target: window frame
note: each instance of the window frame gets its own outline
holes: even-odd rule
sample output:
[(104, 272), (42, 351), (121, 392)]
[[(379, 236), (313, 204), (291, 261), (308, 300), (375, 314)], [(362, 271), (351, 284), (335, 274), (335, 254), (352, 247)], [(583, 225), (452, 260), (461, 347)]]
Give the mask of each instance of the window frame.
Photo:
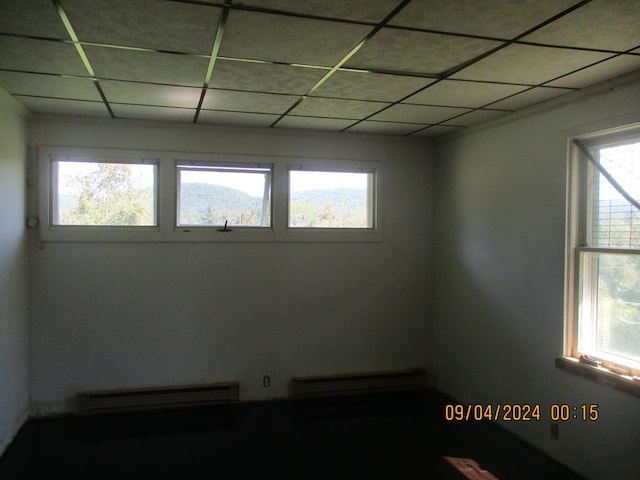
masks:
[[(581, 305), (581, 297), (585, 289), (597, 289), (597, 274), (592, 278), (597, 267), (595, 263), (598, 256), (607, 254), (640, 255), (640, 249), (590, 246), (588, 242), (590, 233), (589, 224), (593, 185), (591, 179), (591, 173), (595, 168), (583, 149), (602, 148), (611, 145), (627, 143), (631, 140), (640, 139), (640, 128), (637, 124), (622, 128), (595, 133), (569, 139), (567, 181), (567, 233), (565, 271), (565, 307), (563, 356), (555, 360), (557, 367), (627, 392), (640, 396), (640, 368), (636, 365), (630, 365), (614, 355), (604, 355), (590, 350), (580, 351), (580, 322), (593, 322), (593, 319), (585, 318), (588, 310), (597, 309), (597, 299), (593, 296), (585, 298), (589, 306)], [(600, 363), (593, 363), (589, 360), (595, 360)]]
[[(40, 242), (286, 242), (383, 242), (382, 198), (383, 188), (383, 162), (352, 159), (335, 159), (246, 154), (208, 153), (100, 148), (40, 146), (38, 150), (38, 160), (35, 172), (38, 177), (38, 232)], [(89, 161), (107, 160), (125, 162), (134, 162), (139, 159), (156, 162), (156, 206), (157, 226), (87, 226), (51, 225), (51, 208), (52, 180), (51, 162), (54, 157), (84, 158)], [(260, 165), (272, 167), (271, 188), (271, 225), (267, 227), (244, 226), (230, 227), (226, 232), (217, 226), (178, 226), (177, 179), (177, 165), (186, 163), (215, 165), (252, 166)], [(329, 169), (358, 171), (367, 170), (374, 172), (375, 226), (370, 229), (318, 228), (288, 229), (288, 165), (302, 166), (322, 170)]]
[[(222, 162), (185, 160), (175, 160), (175, 206), (174, 227), (177, 232), (190, 233), (186, 231), (192, 229), (206, 231), (219, 231), (225, 225), (221, 224), (205, 225), (180, 223), (180, 199), (182, 188), (182, 184), (180, 180), (181, 172), (186, 171), (201, 171), (239, 173), (257, 173), (260, 171), (268, 172), (268, 180), (265, 185), (269, 190), (268, 202), (269, 214), (269, 223), (266, 225), (239, 225), (233, 224), (228, 226), (224, 233), (228, 233), (236, 229), (251, 229), (272, 230), (273, 216), (273, 188), (274, 166), (272, 163), (257, 163), (253, 164)], [(265, 200), (263, 195), (263, 210), (265, 206)]]
[[(39, 176), (39, 222), (42, 241), (119, 241), (142, 240), (149, 238), (159, 232), (161, 217), (160, 194), (161, 188), (159, 180), (160, 172), (160, 162), (158, 157), (148, 152), (129, 150), (117, 150), (62, 148), (49, 147), (41, 150), (38, 172)], [(154, 213), (155, 219), (155, 225), (67, 225), (54, 223), (55, 215), (53, 210), (56, 206), (58, 199), (53, 197), (58, 193), (58, 189), (55, 163), (64, 160), (91, 163), (111, 163), (141, 165), (153, 165), (155, 169)]]
[[(280, 204), (282, 212), (279, 219), (288, 239), (294, 241), (312, 241), (327, 242), (336, 241), (379, 242), (383, 240), (383, 169), (380, 162), (347, 160), (307, 159), (298, 158), (293, 161), (289, 161), (283, 166), (284, 170), (281, 176), (279, 185), (281, 193)], [(290, 192), (289, 183), (289, 172), (293, 170), (298, 170), (328, 172), (363, 172), (372, 174), (371, 196), (372, 210), (372, 227), (366, 228), (300, 227), (289, 227)]]
[[(375, 232), (378, 225), (378, 211), (377, 206), (378, 198), (377, 191), (378, 177), (379, 173), (375, 168), (355, 167), (350, 168), (342, 166), (329, 166), (290, 164), (287, 168), (287, 228), (289, 231), (302, 232), (348, 232), (352, 233), (363, 232)], [(367, 182), (367, 222), (371, 226), (361, 227), (297, 227), (291, 225), (291, 173), (296, 171), (307, 172), (330, 173), (346, 173), (365, 174), (369, 175)]]

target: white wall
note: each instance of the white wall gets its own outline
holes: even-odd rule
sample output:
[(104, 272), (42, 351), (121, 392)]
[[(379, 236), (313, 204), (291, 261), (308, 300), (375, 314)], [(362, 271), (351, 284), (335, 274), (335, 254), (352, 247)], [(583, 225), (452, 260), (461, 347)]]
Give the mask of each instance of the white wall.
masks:
[[(434, 364), (437, 388), (463, 402), (473, 404), (540, 404), (542, 419), (538, 422), (502, 422), (504, 427), (591, 479), (636, 479), (640, 470), (640, 399), (554, 368), (554, 359), (563, 353), (563, 318), (567, 137), (640, 121), (640, 80), (628, 78), (618, 84), (608, 84), (587, 94), (569, 97), (551, 107), (537, 109), (441, 142), (437, 149), (437, 168), (436, 219)], [(549, 410), (551, 403), (598, 404), (601, 418), (593, 423), (570, 421), (559, 424), (559, 440), (551, 440)]]
[[(256, 130), (127, 121), (41, 117), (31, 123), (30, 145), (130, 148), (201, 152), (258, 154), (381, 161), (384, 169), (384, 242), (365, 243), (47, 243), (31, 251), (32, 273), (31, 389), (35, 415), (74, 409), (75, 394), (80, 390), (239, 380), (241, 401), (287, 396), (290, 378), (295, 375), (362, 371), (422, 366), (430, 370), (432, 175), (431, 143), (425, 140), (277, 130)], [(263, 375), (271, 376), (270, 389), (262, 388)]]
[(0, 454), (4, 451), (26, 418), (28, 407), (28, 269), (26, 243), (26, 199), (27, 129), (26, 110), (8, 95), (4, 90), (0, 89)]

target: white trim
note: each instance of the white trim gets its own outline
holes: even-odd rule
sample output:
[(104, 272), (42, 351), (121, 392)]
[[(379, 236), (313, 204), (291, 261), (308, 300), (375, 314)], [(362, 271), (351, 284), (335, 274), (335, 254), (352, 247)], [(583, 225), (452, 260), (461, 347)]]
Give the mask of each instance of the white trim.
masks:
[(588, 239), (588, 206), (592, 203), (588, 192), (589, 182), (588, 173), (591, 168), (595, 168), (582, 147), (574, 140), (582, 140), (584, 145), (598, 148), (604, 145), (613, 144), (638, 138), (640, 134), (639, 124), (635, 124), (615, 129), (611, 129), (598, 133), (593, 133), (569, 139), (567, 178), (565, 278), (565, 311), (563, 356), (576, 358), (581, 354), (593, 355), (638, 373), (640, 363), (624, 359), (620, 356), (595, 350), (595, 343), (591, 341), (595, 334), (595, 325), (591, 324), (595, 317), (597, 306), (596, 295), (588, 291), (597, 289), (594, 271), (596, 261), (600, 254), (618, 255), (640, 255), (640, 249), (628, 248), (586, 247)]
[[(357, 164), (341, 162), (315, 162), (307, 161), (300, 164), (288, 164), (287, 169), (287, 209), (286, 213), (287, 221), (287, 231), (299, 235), (305, 232), (309, 234), (313, 232), (323, 232), (323, 236), (331, 237), (341, 234), (362, 236), (362, 238), (369, 238), (373, 235), (381, 233), (382, 217), (382, 209), (377, 206), (381, 204), (382, 195), (380, 185), (382, 181), (382, 172), (373, 164), (366, 164), (361, 162)], [(323, 172), (351, 173), (368, 174), (367, 203), (367, 215), (370, 227), (347, 228), (341, 227), (334, 228), (320, 227), (291, 227), (289, 220), (291, 195), (289, 189), (290, 171)]]

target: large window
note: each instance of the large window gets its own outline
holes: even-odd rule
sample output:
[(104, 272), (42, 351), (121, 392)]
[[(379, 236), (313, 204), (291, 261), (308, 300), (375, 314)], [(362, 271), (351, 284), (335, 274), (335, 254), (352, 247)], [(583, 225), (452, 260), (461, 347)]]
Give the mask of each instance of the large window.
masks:
[(374, 171), (317, 170), (300, 168), (289, 169), (289, 194), (288, 227), (296, 228), (373, 228), (375, 207), (374, 202)]
[(27, 225), (39, 225), (39, 239), (43, 241), (212, 242), (377, 242), (382, 241), (382, 163), (360, 160), (281, 157), (262, 155), (157, 151), (39, 146), (39, 164), (29, 172), (38, 175), (39, 191), (38, 215), (33, 211)]
[(156, 197), (156, 164), (152, 162), (136, 161), (98, 160), (83, 158), (53, 158), (51, 162), (51, 225), (119, 227), (157, 226)]
[(190, 162), (177, 164), (177, 225), (181, 227), (186, 226), (269, 227), (271, 211), (271, 189), (272, 167), (216, 164), (194, 164)]
[(566, 354), (587, 365), (609, 371), (628, 379), (640, 374), (640, 130), (629, 130), (621, 133), (602, 135), (574, 141), (574, 154), (571, 178), (573, 186), (570, 227), (569, 276), (568, 294), (571, 301), (568, 311)]

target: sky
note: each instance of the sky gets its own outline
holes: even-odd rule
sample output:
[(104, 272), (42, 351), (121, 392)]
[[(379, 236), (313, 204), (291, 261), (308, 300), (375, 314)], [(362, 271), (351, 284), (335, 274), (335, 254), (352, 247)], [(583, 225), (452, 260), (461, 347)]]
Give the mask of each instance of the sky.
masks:
[[(636, 143), (600, 149), (600, 163), (627, 192), (638, 201), (640, 201), (640, 143)], [(606, 179), (601, 178), (600, 195), (601, 200), (620, 199), (620, 194), (614, 189)]]
[[(370, 174), (364, 173), (312, 171), (306, 170), (290, 170), (290, 191), (295, 192), (319, 189), (347, 188), (366, 189), (368, 185), (368, 178)], [(223, 172), (215, 171), (181, 170), (181, 181), (189, 183), (209, 183), (234, 188), (255, 197), (262, 197), (264, 191), (265, 173), (260, 171), (239, 173), (229, 171)], [(73, 194), (73, 178), (79, 175), (87, 175), (96, 169), (96, 163), (89, 162), (59, 161), (58, 166), (59, 183), (58, 190), (60, 194)], [(141, 186), (153, 186), (154, 174), (154, 169), (152, 165), (138, 165), (130, 164), (130, 168), (135, 170), (134, 175)]]

